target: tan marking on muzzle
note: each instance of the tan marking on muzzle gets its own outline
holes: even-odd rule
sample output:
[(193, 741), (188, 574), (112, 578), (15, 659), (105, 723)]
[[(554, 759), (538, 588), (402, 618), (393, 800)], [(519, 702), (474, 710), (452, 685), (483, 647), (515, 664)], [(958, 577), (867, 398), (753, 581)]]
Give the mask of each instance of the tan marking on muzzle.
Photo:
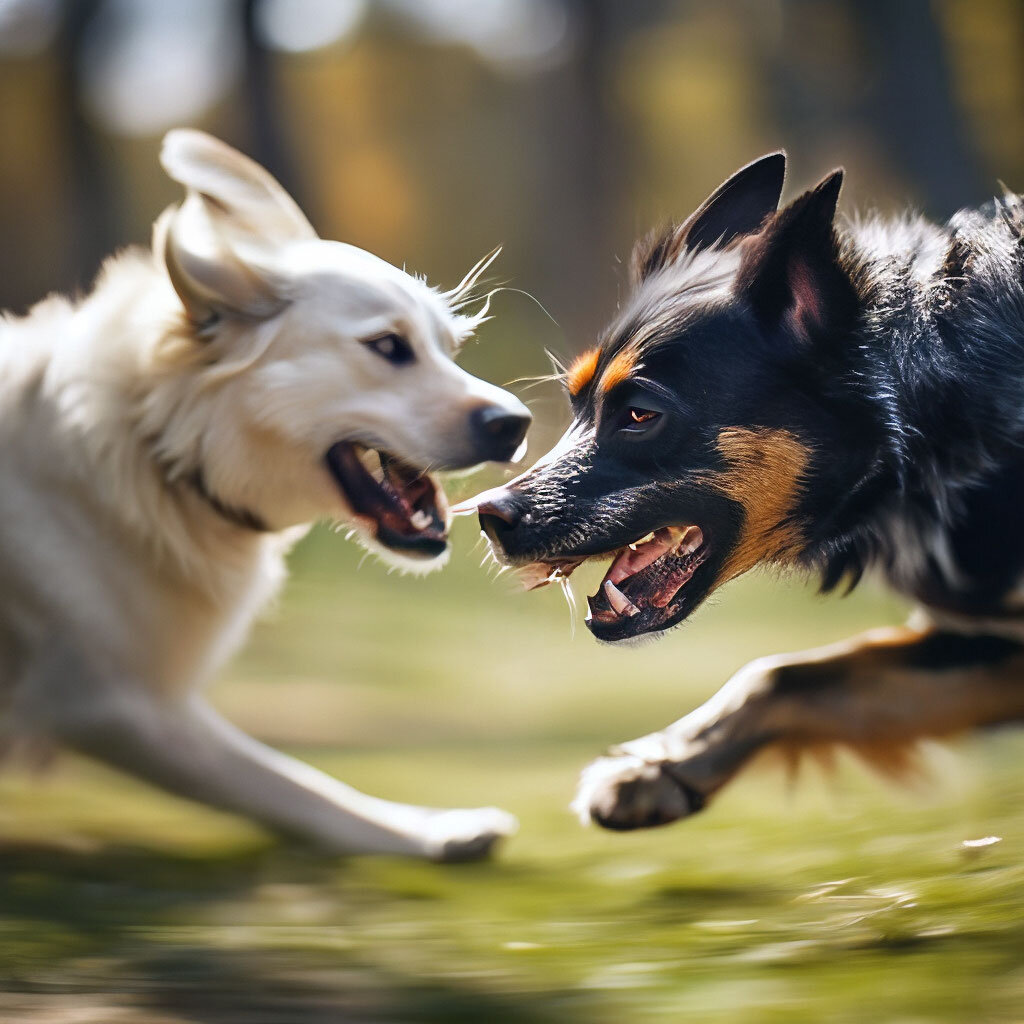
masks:
[(570, 394), (574, 397), (580, 394), (587, 385), (592, 380), (598, 364), (600, 350), (596, 347), (582, 353), (573, 361), (566, 374), (566, 384)]
[(717, 448), (731, 467), (722, 473), (709, 474), (706, 479), (710, 485), (741, 505), (744, 511), (744, 522), (737, 543), (726, 560), (714, 585), (716, 587), (740, 575), (763, 560), (784, 564), (793, 560), (802, 543), (801, 530), (789, 518), (796, 504), (802, 477), (809, 459), (808, 450), (792, 433), (782, 430), (736, 428), (725, 428), (718, 435)]

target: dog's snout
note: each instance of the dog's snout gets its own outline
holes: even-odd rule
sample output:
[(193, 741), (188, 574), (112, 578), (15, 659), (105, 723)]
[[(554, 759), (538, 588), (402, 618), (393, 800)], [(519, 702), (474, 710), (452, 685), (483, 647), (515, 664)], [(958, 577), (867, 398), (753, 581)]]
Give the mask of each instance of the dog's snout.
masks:
[(506, 540), (522, 519), (522, 509), (513, 492), (505, 488), (505, 490), (491, 493), (491, 497), (478, 506), (478, 515), (481, 528), (490, 540), (503, 549), (506, 549)]
[(481, 459), (488, 461), (506, 462), (511, 460), (521, 445), (532, 420), (530, 413), (524, 408), (515, 412), (499, 405), (485, 405), (474, 410), (470, 415), (471, 428)]

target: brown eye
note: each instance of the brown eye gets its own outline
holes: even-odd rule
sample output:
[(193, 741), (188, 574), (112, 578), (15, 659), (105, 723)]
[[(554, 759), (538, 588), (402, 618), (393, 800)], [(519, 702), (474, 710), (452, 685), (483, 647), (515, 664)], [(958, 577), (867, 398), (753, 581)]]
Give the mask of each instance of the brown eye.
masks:
[(658, 433), (665, 417), (660, 410), (639, 406), (627, 406), (620, 412), (617, 422), (617, 434), (625, 440), (637, 440), (646, 439)]
[(660, 414), (656, 411), (633, 407), (628, 410), (628, 415), (631, 422), (635, 424), (642, 424), (652, 421), (657, 418)]
[(365, 344), (379, 356), (396, 365), (413, 362), (415, 357), (410, 345), (406, 339), (397, 334), (389, 333), (366, 341)]

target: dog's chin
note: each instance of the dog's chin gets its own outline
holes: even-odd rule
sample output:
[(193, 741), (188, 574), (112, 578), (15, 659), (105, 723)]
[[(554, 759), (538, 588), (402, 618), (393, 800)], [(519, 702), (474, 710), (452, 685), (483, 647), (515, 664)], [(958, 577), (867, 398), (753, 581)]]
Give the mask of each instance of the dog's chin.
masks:
[(344, 441), (332, 445), (325, 455), (325, 464), (349, 512), (348, 518), (360, 543), (388, 564), (407, 572), (425, 574), (443, 566), (449, 557), (448, 532), (450, 517), (445, 494), (435, 477), (420, 470), (383, 449), (371, 448), (356, 442)]
[(403, 574), (424, 576), (443, 568), (450, 559), (450, 546), (446, 544), (438, 553), (430, 555), (414, 555), (400, 549), (390, 547), (378, 540), (374, 533), (373, 529), (358, 519), (349, 521), (352, 527), (351, 537), (363, 548), (389, 567), (399, 570)]

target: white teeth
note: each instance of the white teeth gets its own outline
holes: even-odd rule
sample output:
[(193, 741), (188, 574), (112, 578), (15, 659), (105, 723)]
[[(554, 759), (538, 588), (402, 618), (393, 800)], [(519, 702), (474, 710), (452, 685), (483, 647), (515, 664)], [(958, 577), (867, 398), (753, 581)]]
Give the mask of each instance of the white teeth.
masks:
[(365, 448), (358, 452), (359, 458), (367, 472), (378, 484), (383, 481), (384, 473), (379, 453), (374, 449)]
[(628, 544), (630, 549), (635, 551), (640, 546), (654, 540), (656, 536), (654, 532), (649, 532), (649, 533), (635, 541)]
[(697, 550), (703, 542), (703, 534), (699, 527), (693, 526), (687, 528), (677, 549), (680, 554), (687, 555)]
[(431, 525), (431, 517), (425, 510), (415, 510), (409, 517), (410, 524), (417, 530), (424, 530)]
[(518, 464), (525, 458), (528, 446), (528, 441), (524, 439), (509, 461), (512, 464)]
[(604, 592), (613, 610), (620, 615), (626, 615), (630, 617), (637, 615), (640, 611), (610, 580), (606, 580), (603, 585)]

